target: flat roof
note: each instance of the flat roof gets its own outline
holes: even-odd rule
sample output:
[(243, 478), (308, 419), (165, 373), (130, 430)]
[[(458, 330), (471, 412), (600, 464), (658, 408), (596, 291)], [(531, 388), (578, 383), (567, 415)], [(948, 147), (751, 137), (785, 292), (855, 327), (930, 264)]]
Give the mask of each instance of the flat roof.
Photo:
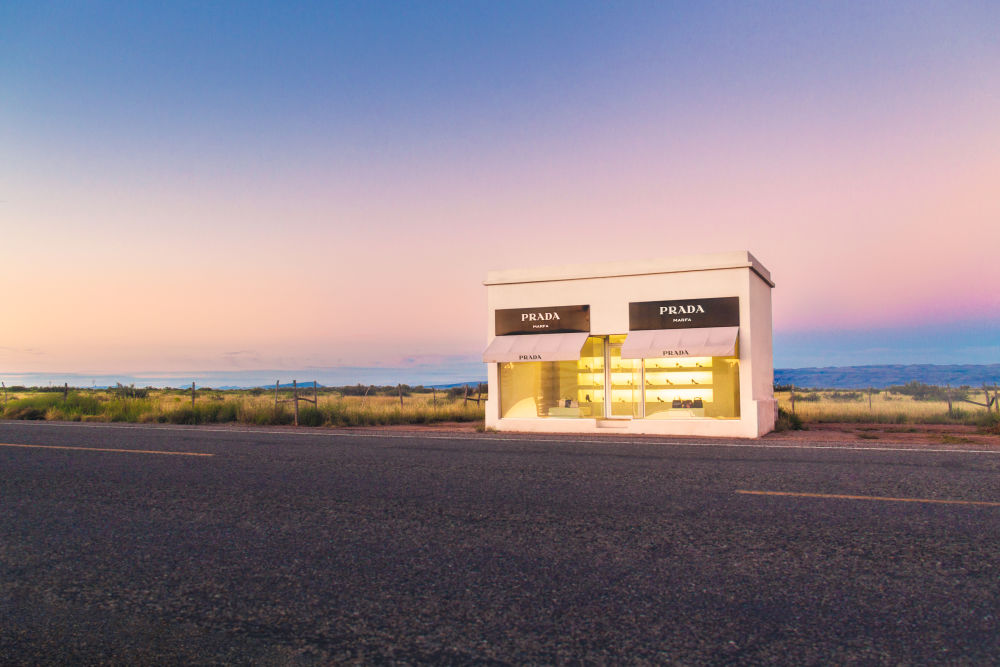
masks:
[(484, 286), (536, 282), (542, 282), (686, 272), (739, 268), (749, 268), (770, 286), (775, 286), (767, 269), (748, 251), (702, 254), (643, 260), (631, 260), (522, 269), (514, 269), (489, 271)]

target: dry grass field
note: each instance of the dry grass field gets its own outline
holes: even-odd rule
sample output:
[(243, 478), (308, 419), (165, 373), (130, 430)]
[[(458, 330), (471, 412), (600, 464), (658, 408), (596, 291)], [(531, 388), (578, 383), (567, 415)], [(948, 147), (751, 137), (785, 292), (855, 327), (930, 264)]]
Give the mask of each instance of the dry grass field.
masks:
[[(162, 389), (70, 390), (65, 397), (62, 391), (43, 391), (30, 389), (9, 392), (0, 407), (0, 416), (7, 419), (38, 419), (80, 421), (193, 424), (216, 423), (234, 423), (264, 425), (284, 425), (294, 423), (294, 405), (291, 391), (282, 390), (276, 407), (274, 390), (198, 390), (193, 405), (190, 390)], [(444, 392), (414, 392), (402, 397), (382, 394), (354, 396), (323, 389), (317, 395), (317, 405), (299, 400), (299, 424), (306, 426), (358, 426), (483, 421), (485, 399), (478, 404)], [(300, 397), (312, 398), (311, 390), (300, 390)]]
[[(932, 398), (919, 400), (910, 395), (884, 390), (869, 393), (865, 390), (822, 390), (808, 391), (795, 390), (794, 410), (790, 391), (776, 391), (775, 395), (782, 410), (796, 415), (805, 423), (826, 423), (927, 424), (955, 424), (978, 425), (991, 420), (986, 408), (953, 398), (950, 411), (948, 401), (943, 398)], [(983, 393), (970, 390), (967, 395), (970, 399), (985, 403)]]
[[(65, 397), (61, 390), (25, 388), (8, 389), (0, 404), (0, 418), (11, 419), (191, 424), (232, 423), (262, 425), (285, 425), (294, 423), (292, 391), (282, 388), (276, 407), (274, 390), (198, 390), (192, 407), (190, 389), (119, 389), (71, 389)], [(947, 401), (936, 396), (942, 388), (935, 388), (921, 397), (885, 390), (872, 392), (843, 390), (796, 390), (793, 410), (791, 391), (775, 391), (781, 410), (787, 415), (778, 428), (795, 428), (799, 421), (806, 425), (823, 423), (968, 425), (998, 431), (1000, 415), (954, 397), (950, 411)], [(390, 395), (387, 387), (367, 395), (350, 395), (330, 389), (320, 389), (316, 406), (301, 400), (299, 404), (299, 424), (303, 426), (366, 426), (452, 422), (484, 422), (484, 400), (478, 404), (452, 392), (414, 391), (403, 396)], [(983, 393), (968, 390), (966, 397), (983, 403)], [(300, 397), (312, 398), (312, 389), (300, 389)]]

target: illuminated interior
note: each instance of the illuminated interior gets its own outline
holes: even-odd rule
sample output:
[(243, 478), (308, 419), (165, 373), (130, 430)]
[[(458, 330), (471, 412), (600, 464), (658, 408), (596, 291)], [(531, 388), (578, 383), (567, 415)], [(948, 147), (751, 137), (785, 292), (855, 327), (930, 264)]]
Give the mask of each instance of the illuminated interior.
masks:
[[(587, 339), (578, 361), (544, 362), (516, 362), (499, 364), (501, 418), (583, 418), (624, 417), (652, 419), (737, 419), (740, 415), (738, 356), (647, 359), (621, 359), (621, 347), (626, 335), (614, 335), (606, 337), (592, 336)], [(605, 414), (606, 388), (610, 385), (610, 415)]]
[(604, 364), (604, 337), (589, 337), (583, 349), (580, 360), (576, 364), (576, 371), (578, 379), (577, 399), (581, 407), (582, 416), (593, 418), (603, 418), (605, 397)]
[(499, 374), (500, 384), (500, 409), (502, 418), (598, 418), (604, 415), (604, 339), (600, 337), (590, 337), (583, 346), (580, 361), (538, 362), (513, 362), (500, 364)]
[(611, 416), (640, 418), (641, 414), (642, 395), (641, 366), (640, 359), (621, 359), (621, 346), (627, 336), (621, 335), (611, 335), (609, 339), (609, 351), (611, 394)]
[(721, 419), (740, 417), (739, 405), (738, 356), (726, 357), (698, 357), (651, 359), (644, 359), (645, 419), (657, 419), (716, 418)]

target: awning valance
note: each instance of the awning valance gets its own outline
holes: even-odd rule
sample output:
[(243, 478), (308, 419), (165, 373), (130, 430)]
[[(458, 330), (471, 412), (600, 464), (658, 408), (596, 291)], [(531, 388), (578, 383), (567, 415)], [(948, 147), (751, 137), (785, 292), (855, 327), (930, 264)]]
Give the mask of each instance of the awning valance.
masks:
[(532, 361), (563, 361), (578, 360), (581, 355), (581, 350), (589, 334), (585, 333), (561, 333), (559, 334), (532, 334), (496, 336), (484, 352), (483, 361), (488, 363)]
[(675, 357), (700, 357), (729, 356), (734, 355), (739, 326), (725, 327), (631, 331), (627, 336), (621, 348), (621, 357), (631, 359)]

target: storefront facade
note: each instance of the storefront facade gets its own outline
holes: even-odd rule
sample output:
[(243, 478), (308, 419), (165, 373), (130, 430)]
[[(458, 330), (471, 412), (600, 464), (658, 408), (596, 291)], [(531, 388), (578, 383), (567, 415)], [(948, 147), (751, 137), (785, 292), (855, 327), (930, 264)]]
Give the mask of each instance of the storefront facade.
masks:
[(488, 367), (489, 396), (486, 406), (486, 426), (502, 430), (538, 432), (611, 432), (645, 434), (757, 437), (772, 430), (775, 422), (770, 292), (774, 285), (768, 271), (747, 251), (640, 261), (489, 272), (487, 282), (489, 344), (482, 358)]

